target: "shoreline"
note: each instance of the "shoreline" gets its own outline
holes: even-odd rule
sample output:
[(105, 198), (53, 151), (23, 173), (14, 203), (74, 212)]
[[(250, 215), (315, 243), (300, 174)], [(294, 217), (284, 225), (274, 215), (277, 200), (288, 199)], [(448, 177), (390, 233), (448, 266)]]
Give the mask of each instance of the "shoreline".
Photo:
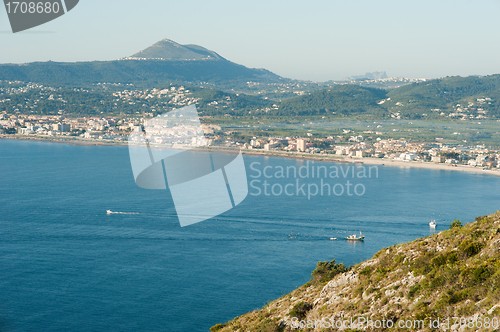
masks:
[(345, 163), (353, 163), (370, 165), (387, 166), (394, 167), (415, 168), (452, 171), (458, 171), (496, 176), (500, 176), (500, 170), (494, 169), (484, 169), (481, 167), (474, 167), (466, 165), (461, 165), (453, 166), (450, 164), (427, 162), (405, 161), (385, 159), (367, 157), (359, 158), (349, 158), (331, 157), (328, 155), (306, 155), (274, 152), (267, 153), (258, 151), (248, 152), (252, 150), (242, 150), (243, 155), (252, 155), (269, 156), (287, 158), (309, 160), (326, 162)]
[[(449, 164), (415, 161), (405, 161), (365, 157), (360, 158), (342, 157), (335, 155), (306, 154), (272, 151), (241, 150), (243, 155), (249, 155), (275, 157), (327, 162), (344, 163), (356, 163), (360, 164), (399, 167), (410, 168), (418, 168), (438, 170), (458, 171), (496, 176), (500, 176), (500, 169), (484, 169), (481, 167), (476, 167), (465, 165), (459, 165), (453, 166)], [(127, 146), (129, 142), (107, 142), (91, 140), (71, 139), (72, 138), (64, 139), (20, 136), (0, 135), (0, 139), (21, 140), (35, 141), (53, 143), (63, 143), (78, 146)], [(223, 153), (234, 153), (236, 149), (220, 148), (215, 149)]]

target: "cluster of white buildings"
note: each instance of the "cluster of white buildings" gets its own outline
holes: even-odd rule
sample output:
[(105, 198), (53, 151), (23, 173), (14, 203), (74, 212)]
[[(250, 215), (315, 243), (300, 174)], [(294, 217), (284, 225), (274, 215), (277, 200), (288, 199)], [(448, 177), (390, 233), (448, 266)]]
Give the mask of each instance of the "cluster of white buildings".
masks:
[(333, 144), (326, 144), (330, 148), (318, 148), (310, 139), (306, 138), (275, 137), (267, 139), (255, 139), (251, 140), (250, 144), (243, 144), (242, 147), (249, 149), (261, 149), (265, 151), (280, 151), (329, 154), (333, 154), (347, 158), (364, 158), (368, 157), (409, 162), (428, 162), (454, 164), (466, 164), (470, 166), (487, 167), (498, 167), (500, 164), (500, 151), (491, 151), (481, 145), (475, 146), (451, 146), (441, 143), (413, 143), (400, 139), (398, 140), (394, 139), (380, 140), (372, 144), (365, 142), (359, 142), (355, 144), (335, 145), (334, 141), (326, 139), (324, 142), (330, 142)]

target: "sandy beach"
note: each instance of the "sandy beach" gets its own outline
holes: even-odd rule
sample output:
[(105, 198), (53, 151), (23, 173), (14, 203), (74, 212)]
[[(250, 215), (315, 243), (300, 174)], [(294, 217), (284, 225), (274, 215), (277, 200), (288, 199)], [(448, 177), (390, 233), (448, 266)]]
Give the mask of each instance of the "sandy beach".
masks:
[(416, 168), (420, 168), (451, 171), (460, 171), (481, 174), (500, 176), (500, 169), (484, 169), (481, 167), (474, 167), (466, 165), (456, 165), (456, 166), (449, 164), (428, 162), (414, 161), (408, 161), (393, 160), (381, 158), (372, 158), (368, 157), (360, 158), (356, 158), (342, 157), (334, 155), (308, 154), (302, 154), (281, 152), (242, 150), (243, 154), (248, 155), (258, 155), (310, 160), (327, 162), (348, 163), (357, 163), (371, 165), (389, 166), (393, 167)]
[[(466, 165), (455, 165), (440, 163), (413, 161), (405, 161), (366, 157), (362, 158), (354, 158), (343, 156), (319, 154), (309, 154), (293, 152), (265, 151), (259, 150), (241, 150), (243, 155), (252, 155), (276, 157), (308, 160), (328, 162), (345, 163), (357, 163), (371, 165), (411, 168), (420, 168), (451, 171), (459, 171), (496, 176), (500, 176), (500, 169), (483, 169), (483, 167), (474, 167)], [(64, 139), (54, 138), (34, 137), (22, 136), (0, 135), (0, 139), (28, 140), (55, 143), (62, 143), (74, 145), (93, 146), (106, 146), (117, 145), (121, 146), (128, 145), (128, 142), (111, 142), (91, 140), (84, 140), (76, 138), (66, 138)], [(238, 149), (224, 148), (211, 148), (220, 152), (235, 153)]]
[(372, 158), (363, 158), (358, 160), (352, 159), (354, 160), (349, 162), (361, 162), (365, 164), (369, 164), (389, 166), (402, 167), (422, 168), (439, 170), (456, 171), (461, 171), (489, 175), (500, 176), (500, 170), (496, 169), (484, 169), (481, 167), (474, 167), (466, 165), (458, 165), (454, 166), (450, 164), (427, 162), (419, 162), (415, 161), (409, 162), (395, 160)]

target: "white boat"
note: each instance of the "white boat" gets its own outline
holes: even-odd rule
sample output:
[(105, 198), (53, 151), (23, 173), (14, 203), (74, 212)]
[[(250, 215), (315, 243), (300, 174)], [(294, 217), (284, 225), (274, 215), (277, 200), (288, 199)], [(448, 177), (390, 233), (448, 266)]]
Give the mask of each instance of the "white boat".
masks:
[(362, 235), (360, 230), (360, 235), (359, 237), (354, 234), (352, 234), (344, 239), (347, 239), (345, 240), (352, 241), (364, 241), (365, 238), (366, 237)]
[(114, 213), (110, 210), (106, 210), (107, 214), (111, 214)]
[(337, 240), (337, 238), (331, 237), (330, 240)]
[(436, 228), (436, 224), (435, 220), (433, 220), (429, 223), (429, 227), (432, 228)]

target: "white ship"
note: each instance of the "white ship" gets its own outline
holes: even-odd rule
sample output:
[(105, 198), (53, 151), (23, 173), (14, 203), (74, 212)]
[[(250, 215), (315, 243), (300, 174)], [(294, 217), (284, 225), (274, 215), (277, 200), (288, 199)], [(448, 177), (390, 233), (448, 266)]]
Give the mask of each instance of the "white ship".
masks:
[(357, 236), (355, 235), (357, 234), (352, 234), (345, 238), (346, 240), (351, 241), (364, 241), (365, 237), (365, 236), (362, 235), (361, 230), (360, 233), (359, 237)]

